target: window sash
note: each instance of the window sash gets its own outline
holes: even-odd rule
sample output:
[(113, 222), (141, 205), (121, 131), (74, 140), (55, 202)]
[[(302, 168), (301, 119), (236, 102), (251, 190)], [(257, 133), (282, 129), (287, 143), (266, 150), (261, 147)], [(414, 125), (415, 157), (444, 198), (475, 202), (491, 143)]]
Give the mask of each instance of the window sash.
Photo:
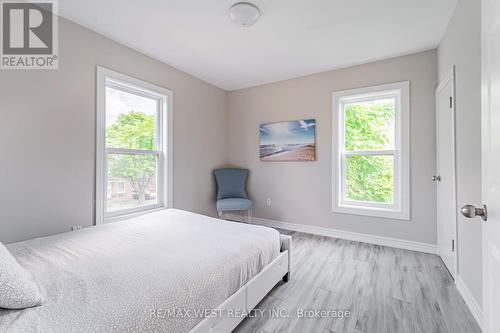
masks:
[[(108, 182), (108, 163), (107, 165), (108, 155), (135, 155), (140, 156), (147, 155), (156, 156), (156, 173), (157, 201), (156, 203), (132, 208), (128, 208), (111, 211), (108, 211), (108, 193), (106, 192), (105, 199), (103, 204), (104, 208), (104, 217), (107, 218), (130, 214), (164, 207), (164, 192), (160, 187), (164, 180), (164, 175), (162, 171), (164, 168), (164, 164), (162, 156), (163, 152), (151, 151), (136, 150), (126, 149), (120, 149), (114, 148), (112, 149), (108, 149), (106, 153), (106, 157), (104, 161), (104, 167), (105, 173), (104, 175), (106, 183)], [(106, 186), (106, 191), (108, 190)]]
[[(388, 210), (396, 210), (400, 208), (400, 203), (398, 199), (400, 194), (400, 186), (401, 182), (399, 180), (399, 166), (400, 156), (399, 151), (391, 150), (384, 150), (380, 151), (347, 152), (341, 153), (340, 168), (340, 202), (342, 206), (350, 206), (355, 207), (359, 206), (367, 208), (380, 208)], [(356, 200), (347, 198), (347, 185), (346, 158), (354, 156), (393, 156), (393, 204), (373, 201), (368, 201)]]
[[(136, 87), (126, 83), (108, 78), (105, 78), (105, 89), (110, 88), (134, 95), (151, 99), (156, 101), (156, 124), (155, 128), (156, 134), (155, 147), (156, 145), (156, 151), (163, 151), (163, 119), (164, 107), (163, 98), (145, 89), (141, 89), (140, 87)], [(138, 152), (138, 153), (144, 149), (131, 149), (107, 147), (106, 142), (106, 134), (105, 136), (105, 145), (107, 150), (112, 149), (121, 149)], [(106, 116), (106, 108), (104, 109), (105, 114)], [(105, 127), (106, 130), (107, 123)]]
[[(340, 152), (350, 152), (350, 151), (345, 148), (345, 132), (346, 128), (345, 119), (345, 105), (363, 102), (370, 102), (383, 99), (393, 98), (395, 100), (394, 127), (394, 144), (393, 151), (399, 151), (401, 146), (401, 127), (402, 123), (401, 114), (401, 109), (402, 105), (401, 100), (402, 97), (400, 91), (381, 91), (378, 93), (376, 92), (368, 94), (349, 96), (341, 97), (340, 102), (339, 111), (341, 128), (340, 131)], [(386, 149), (381, 150), (373, 150), (374, 151), (390, 151)], [(372, 150), (364, 150), (359, 152), (367, 152)], [(352, 152), (358, 152), (356, 149)]]

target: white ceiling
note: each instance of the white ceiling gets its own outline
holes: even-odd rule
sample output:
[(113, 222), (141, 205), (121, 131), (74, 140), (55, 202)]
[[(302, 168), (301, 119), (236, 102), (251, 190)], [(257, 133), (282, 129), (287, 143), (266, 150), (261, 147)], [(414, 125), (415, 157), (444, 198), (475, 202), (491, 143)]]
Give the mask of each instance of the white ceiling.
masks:
[(229, 21), (227, 10), (236, 0), (63, 0), (58, 3), (60, 15), (135, 49), (226, 90), (233, 90), (333, 69), (416, 52), (434, 48), (438, 45), (458, 0), (250, 0), (261, 9), (262, 17), (253, 27), (241, 28)]

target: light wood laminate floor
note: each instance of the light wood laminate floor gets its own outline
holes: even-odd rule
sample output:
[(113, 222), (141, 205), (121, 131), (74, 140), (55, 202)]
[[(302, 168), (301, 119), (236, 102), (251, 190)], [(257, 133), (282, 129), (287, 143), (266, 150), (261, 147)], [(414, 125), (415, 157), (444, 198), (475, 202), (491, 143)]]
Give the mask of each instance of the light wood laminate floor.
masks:
[[(383, 333), (430, 332), (471, 333), (480, 332), (479, 328), (456, 288), (453, 280), (438, 256), (393, 248), (294, 232), (286, 232), (292, 235), (292, 276), (290, 282), (278, 284), (262, 301), (257, 307), (261, 311), (253, 313), (254, 317), (247, 318), (236, 328), (235, 332), (242, 333), (304, 332), (335, 333), (347, 332), (360, 333)], [(306, 309), (339, 310), (350, 310), (350, 317), (334, 318), (331, 314), (312, 319), (296, 318), (297, 311)], [(288, 318), (279, 318), (278, 314), (286, 314)]]

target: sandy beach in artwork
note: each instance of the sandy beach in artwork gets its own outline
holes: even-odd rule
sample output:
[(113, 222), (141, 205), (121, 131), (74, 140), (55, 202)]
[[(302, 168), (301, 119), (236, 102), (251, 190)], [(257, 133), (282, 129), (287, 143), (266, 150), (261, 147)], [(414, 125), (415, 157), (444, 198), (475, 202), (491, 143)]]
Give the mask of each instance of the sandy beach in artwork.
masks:
[(313, 161), (316, 159), (315, 152), (315, 144), (309, 144), (309, 145), (298, 147), (292, 150), (285, 151), (281, 151), (265, 156), (261, 156), (261, 161)]

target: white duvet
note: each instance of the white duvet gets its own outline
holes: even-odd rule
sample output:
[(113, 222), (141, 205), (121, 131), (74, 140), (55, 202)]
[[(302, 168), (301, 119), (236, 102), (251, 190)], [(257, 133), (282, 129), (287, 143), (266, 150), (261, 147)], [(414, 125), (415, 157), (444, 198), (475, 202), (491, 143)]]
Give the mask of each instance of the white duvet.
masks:
[[(29, 271), (44, 297), (42, 306), (23, 310), (0, 310), (0, 332), (187, 332), (203, 319), (191, 311), (198, 309), (214, 309), (260, 271), (278, 255), (280, 250), (279, 234), (276, 230), (264, 227), (223, 221), (179, 210), (169, 209), (145, 215), (131, 220), (103, 225), (68, 233), (11, 244), (7, 246), (9, 250), (22, 266)], [(185, 318), (180, 311), (177, 317), (166, 315), (168, 309), (189, 309), (191, 315)]]

